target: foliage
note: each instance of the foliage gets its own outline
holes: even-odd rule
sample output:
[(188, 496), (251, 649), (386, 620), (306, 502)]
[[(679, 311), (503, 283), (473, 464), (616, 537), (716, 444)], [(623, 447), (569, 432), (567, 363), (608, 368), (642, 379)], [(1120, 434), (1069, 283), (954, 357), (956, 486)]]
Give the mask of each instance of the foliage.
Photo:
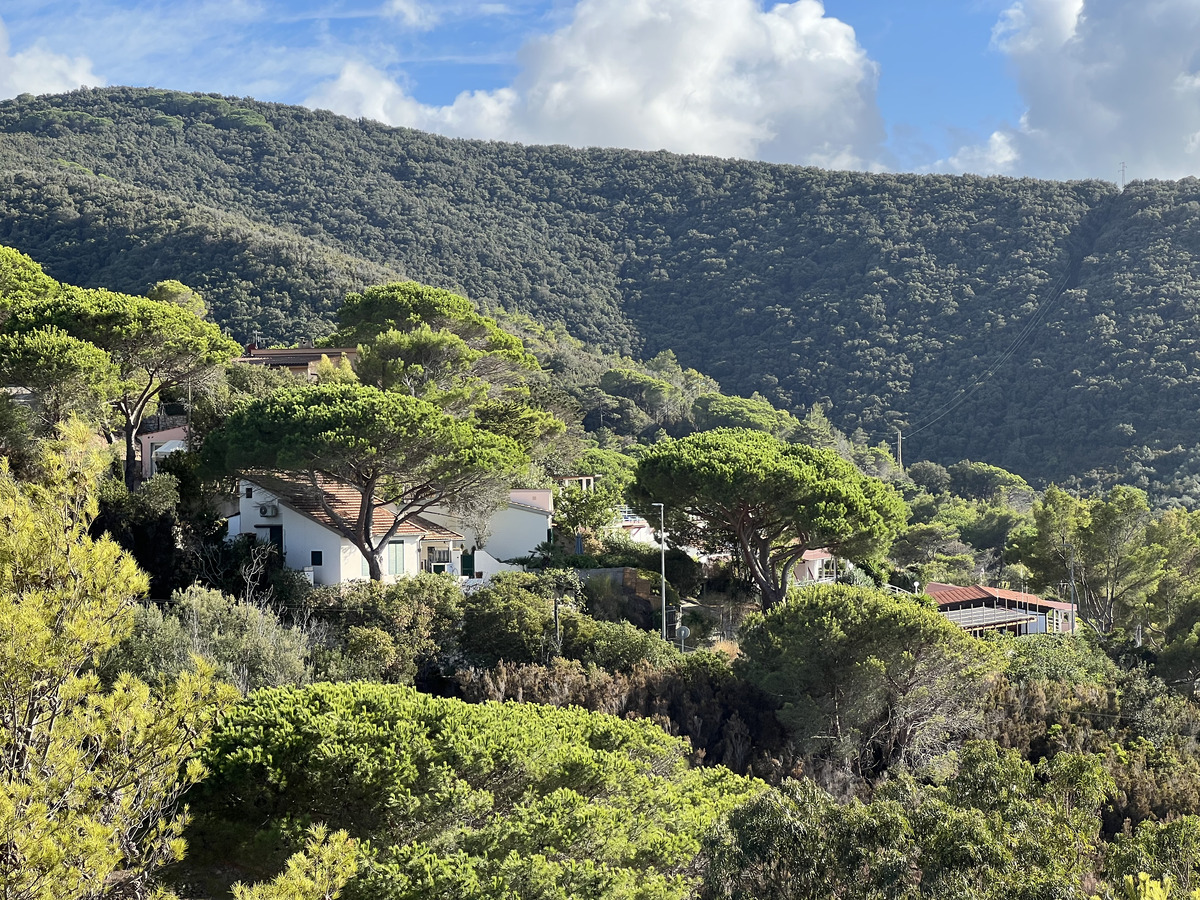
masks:
[[(1196, 869), (1200, 860), (1200, 817), (1187, 815), (1170, 822), (1143, 822), (1133, 833), (1117, 835), (1113, 844), (1106, 855), (1105, 869), (1111, 883), (1128, 879), (1129, 872), (1152, 873), (1163, 881), (1162, 900), (1172, 896), (1189, 897), (1200, 888), (1200, 872)], [(1139, 886), (1142, 896), (1152, 896), (1148, 887)]]
[(444, 664), (454, 654), (457, 642), (455, 630), (461, 619), (462, 594), (455, 581), (442, 575), (419, 573), (391, 584), (355, 583), (315, 590), (306, 601), (313, 618), (313, 631), (320, 645), (316, 652), (317, 676), (334, 680), (362, 678), (410, 685), (416, 677)]
[(574, 660), (555, 659), (546, 665), (500, 663), (491, 670), (476, 669), (460, 670), (455, 677), (464, 698), (472, 702), (509, 701), (576, 707), (631, 718), (645, 718), (659, 723), (670, 732), (690, 739), (694, 760), (723, 765), (739, 772), (752, 772), (777, 779), (791, 770), (792, 764), (785, 735), (772, 710), (772, 701), (750, 684), (734, 676), (726, 655), (700, 651), (682, 655), (673, 653), (656, 665), (637, 663), (627, 672), (614, 672)]
[(73, 337), (57, 327), (50, 326), (23, 333), (0, 334), (0, 378), (6, 386), (22, 388), (29, 393), (36, 409), (41, 431), (52, 431), (57, 424), (75, 415), (101, 424), (108, 420), (108, 403), (117, 392), (117, 370), (108, 354), (93, 344)]
[(175, 592), (164, 609), (152, 603), (138, 609), (132, 630), (102, 663), (101, 671), (109, 673), (128, 672), (147, 681), (173, 680), (183, 673), (196, 670), (198, 664), (234, 686), (243, 694), (260, 688), (305, 683), (308, 678), (308, 638), (296, 628), (284, 626), (271, 610), (236, 600), (218, 591), (196, 585)]
[(202, 777), (204, 768), (192, 755), (229, 699), (204, 668), (155, 689), (125, 674), (106, 690), (89, 668), (130, 631), (135, 597), (146, 589), (146, 578), (111, 539), (88, 537), (87, 526), (97, 507), (91, 494), (99, 467), (84, 449), (78, 428), (42, 464), (43, 482), (22, 485), (0, 470), (0, 516), (7, 523), (0, 536), (0, 678), (4, 700), (0, 712), (0, 832), (6, 850), (0, 870), (6, 896), (33, 900), (141, 896), (152, 887), (155, 869), (182, 856), (184, 845), (179, 836), (188, 816), (177, 807), (181, 794)]
[(344, 829), (331, 834), (322, 825), (310, 828), (310, 837), (303, 851), (296, 854), (288, 860), (284, 871), (271, 882), (248, 887), (239, 883), (232, 886), (233, 900), (336, 900), (347, 881), (356, 874), (359, 865), (355, 855), (356, 845)]
[(760, 590), (764, 610), (778, 604), (786, 594), (793, 567), (806, 550), (823, 547), (850, 559), (872, 559), (883, 554), (902, 524), (905, 513), (903, 502), (888, 485), (862, 475), (832, 451), (785, 443), (760, 432), (733, 429), (699, 433), (680, 440), (659, 443), (640, 458), (631, 496), (638, 508), (650, 516), (652, 502), (664, 503), (671, 540), (679, 546), (732, 546)]
[(613, 524), (617, 507), (624, 505), (626, 489), (633, 479), (636, 462), (631, 457), (617, 451), (589, 447), (572, 462), (570, 470), (560, 474), (595, 477), (593, 488), (586, 490), (573, 483), (561, 488), (555, 499), (555, 523), (567, 536), (586, 531), (600, 531)]
[[(232, 357), (239, 348), (212, 323), (206, 322), (190, 309), (170, 301), (157, 301), (99, 289), (65, 288), (42, 300), (16, 305), (6, 326), (8, 333), (21, 338), (8, 349), (22, 350), (39, 337), (56, 343), (48, 362), (72, 378), (111, 377), (112, 386), (101, 385), (103, 392), (111, 394), (125, 434), (125, 482), (131, 491), (141, 479), (134, 438), (143, 420), (163, 390), (198, 377)], [(111, 363), (106, 366), (82, 353), (88, 344), (106, 354)], [(62, 335), (77, 339), (75, 343), (65, 343)]]
[[(820, 403), (848, 434), (863, 427), (872, 446), (902, 430), (911, 451), (944, 464), (969, 456), (1043, 482), (1085, 472), (1105, 485), (1120, 471), (1156, 495), (1198, 496), (1192, 293), (1200, 266), (1189, 240), (1200, 217), (1197, 182), (1061, 183), (1024, 179), (835, 172), (754, 162), (608, 149), (578, 149), (455, 140), (294, 107), (149, 89), (115, 87), (5, 101), (0, 110), (0, 216), (5, 240), (36, 256), (56, 279), (139, 294), (167, 273), (202, 292), (215, 318), (248, 343), (257, 331), (284, 344), (329, 333), (335, 308), (345, 294), (406, 276), (471, 298), (489, 315), (503, 307), (613, 352), (676, 353), (681, 366), (700, 366), (732, 395), (760, 393), (774, 406), (798, 416)], [(594, 363), (560, 358), (563, 374), (580, 374)]]
[(176, 535), (179, 524), (177, 509), (179, 499), (177, 478), (167, 473), (158, 473), (131, 492), (122, 478), (110, 477), (101, 482), (97, 491), (99, 506), (98, 514), (92, 524), (93, 534), (107, 534), (130, 553), (150, 578), (151, 596), (164, 597), (191, 581), (192, 569), (191, 561), (179, 545)]
[(458, 417), (470, 416), (481, 427), (514, 439), (528, 451), (562, 429), (562, 424), (535, 401), (530, 387), (541, 384), (542, 374), (537, 359), (525, 350), (520, 338), (499, 327), (494, 320), (479, 314), (469, 300), (449, 292), (413, 282), (399, 282), (370, 288), (348, 296), (339, 313), (340, 328), (328, 340), (334, 345), (352, 343), (361, 347), (357, 370), (364, 383), (421, 398)]
[(568, 658), (612, 672), (628, 673), (644, 663), (658, 668), (669, 663), (679, 654), (673, 645), (663, 640), (660, 634), (643, 630), (628, 622), (605, 622), (573, 612), (564, 616), (562, 654)]
[[(761, 787), (720, 769), (691, 770), (683, 762), (685, 745), (652, 725), (587, 712), (532, 705), (468, 704), (426, 696), (402, 687), (355, 683), (261, 692), (230, 713), (204, 755), (213, 772), (200, 804), (207, 835), (224, 839), (243, 834), (244, 844), (230, 848), (236, 858), (265, 845), (271, 834), (253, 835), (256, 822), (324, 823), (369, 842), (360, 872), (347, 891), (348, 897), (645, 897), (687, 897), (689, 868), (704, 830), (723, 812)], [(277, 830), (273, 838), (285, 847), (296, 840)]]
[[(528, 459), (514, 441), (475, 427), (468, 421), (455, 419), (422, 399), (364, 385), (322, 383), (278, 390), (266, 398), (253, 400), (230, 415), (222, 431), (209, 436), (205, 451), (232, 470), (261, 469), (292, 474), (301, 488), (309, 491), (341, 533), (368, 559), (372, 581), (382, 578), (381, 553), (406, 518), (438, 503), (451, 505), (490, 482), (510, 478)], [(361, 497), (358, 513), (352, 521), (332, 506), (320, 479), (349, 487)], [(384, 527), (375, 529), (377, 517)]]
[(968, 733), (979, 722), (980, 702), (988, 690), (993, 661), (986, 647), (917, 599), (847, 585), (816, 585), (793, 590), (786, 602), (744, 624), (734, 671), (780, 702), (779, 716), (806, 752), (842, 760), (860, 774), (873, 775), (895, 766), (923, 763)]
[(945, 782), (927, 786), (909, 778), (899, 778), (882, 789), (870, 803), (839, 804), (810, 782), (789, 781), (738, 808), (705, 839), (703, 898), (752, 897), (767, 899), (819, 896), (862, 898), (997, 900), (1003, 898), (1084, 897), (1099, 824), (1097, 809), (1112, 788), (1094, 757), (1064, 755), (1044, 771), (1044, 783), (1034, 778), (1034, 768), (1011, 752), (980, 742), (966, 745)]
[(1033, 509), (1035, 527), (1022, 550), (1022, 561), (1032, 570), (1036, 586), (1070, 583), (1077, 589), (1081, 617), (1103, 633), (1108, 633), (1119, 623), (1128, 623), (1140, 644), (1143, 630), (1153, 618), (1147, 602), (1165, 571), (1166, 549), (1145, 539), (1151, 518), (1145, 493), (1135, 488), (1119, 485), (1102, 497), (1080, 500), (1052, 485)]

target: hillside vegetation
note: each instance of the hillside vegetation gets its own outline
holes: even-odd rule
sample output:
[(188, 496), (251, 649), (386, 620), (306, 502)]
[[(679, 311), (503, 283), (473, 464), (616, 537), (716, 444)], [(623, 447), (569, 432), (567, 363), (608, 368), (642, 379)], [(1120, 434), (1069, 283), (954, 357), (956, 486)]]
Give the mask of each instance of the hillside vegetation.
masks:
[(1200, 182), (1072, 183), (973, 177), (853, 174), (713, 158), (455, 140), (299, 108), (145, 89), (111, 88), (0, 103), (0, 240), (29, 253), (57, 280), (137, 292), (166, 277), (197, 287), (237, 338), (288, 342), (328, 333), (345, 292), (402, 276), (464, 292), (488, 311), (501, 307), (557, 324), (596, 348), (648, 358), (668, 349), (732, 393), (761, 395), (800, 415), (819, 402), (847, 433), (861, 427), (872, 443), (906, 432), (905, 456), (938, 460), (983, 459), (1042, 482), (1088, 471), (1092, 482), (1120, 477), (1191, 504), (1200, 472), (1195, 384), (1200, 373), (1199, 332)]

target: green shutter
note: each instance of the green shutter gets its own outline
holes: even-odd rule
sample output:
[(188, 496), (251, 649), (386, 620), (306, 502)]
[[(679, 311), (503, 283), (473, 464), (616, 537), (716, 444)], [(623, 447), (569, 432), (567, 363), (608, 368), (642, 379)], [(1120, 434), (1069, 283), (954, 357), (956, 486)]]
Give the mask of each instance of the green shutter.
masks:
[(394, 575), (400, 575), (404, 573), (404, 541), (391, 541), (388, 546), (388, 573)]

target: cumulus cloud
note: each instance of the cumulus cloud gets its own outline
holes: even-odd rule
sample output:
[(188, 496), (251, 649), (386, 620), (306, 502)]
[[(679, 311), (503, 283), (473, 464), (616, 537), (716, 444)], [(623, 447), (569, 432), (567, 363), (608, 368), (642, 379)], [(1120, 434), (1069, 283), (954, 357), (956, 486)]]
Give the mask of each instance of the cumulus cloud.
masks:
[(615, 146), (754, 158), (846, 168), (877, 168), (886, 132), (874, 97), (878, 72), (849, 25), (826, 15), (820, 0), (797, 0), (764, 10), (757, 0), (579, 0), (570, 21), (559, 30), (527, 41), (518, 56), (519, 74), (512, 84), (498, 90), (464, 92), (446, 107), (417, 103), (407, 85), (364, 63), (345, 64), (338, 78), (320, 87), (305, 103), (347, 114), (456, 135), (582, 146)]
[(71, 57), (53, 52), (40, 42), (18, 53), (11, 54), (9, 36), (4, 23), (0, 19), (0, 98), (10, 98), (22, 93), (42, 94), (71, 90), (84, 86), (95, 86), (104, 84), (104, 80), (92, 72), (92, 63), (85, 57)]
[(1116, 181), (1119, 164), (1125, 161), (1131, 178), (1173, 178), (1200, 174), (1200, 6), (1193, 0), (1155, 0), (1149, 3), (1130, 3), (1125, 0), (1020, 0), (1003, 12), (993, 32), (993, 46), (1008, 57), (1027, 109), (1020, 122), (994, 133), (985, 146), (964, 148), (941, 167), (959, 171), (1014, 172), (1059, 178), (1098, 177)]

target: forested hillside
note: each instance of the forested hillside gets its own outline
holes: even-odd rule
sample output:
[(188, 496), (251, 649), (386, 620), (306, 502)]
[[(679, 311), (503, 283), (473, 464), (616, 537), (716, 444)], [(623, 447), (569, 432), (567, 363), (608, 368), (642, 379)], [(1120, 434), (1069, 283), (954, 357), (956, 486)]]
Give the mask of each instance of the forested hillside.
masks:
[(800, 413), (822, 402), (837, 425), (878, 442), (906, 431), (906, 458), (985, 459), (1040, 482), (1094, 470), (1101, 479), (1120, 474), (1158, 493), (1197, 493), (1199, 414), (1192, 398), (1198, 375), (1200, 182), (1071, 183), (968, 177), (852, 174), (730, 160), (614, 150), (583, 150), (454, 140), (298, 108), (152, 90), (113, 88), (0, 103), (0, 240), (32, 255), (58, 280), (140, 292), (159, 279), (176, 278), (197, 288), (236, 337), (289, 342), (331, 331), (332, 313), (347, 291), (402, 276), (464, 292), (487, 310), (500, 306), (558, 323), (593, 345), (646, 358), (671, 348), (681, 364), (715, 377), (726, 392), (761, 393), (778, 406)]

